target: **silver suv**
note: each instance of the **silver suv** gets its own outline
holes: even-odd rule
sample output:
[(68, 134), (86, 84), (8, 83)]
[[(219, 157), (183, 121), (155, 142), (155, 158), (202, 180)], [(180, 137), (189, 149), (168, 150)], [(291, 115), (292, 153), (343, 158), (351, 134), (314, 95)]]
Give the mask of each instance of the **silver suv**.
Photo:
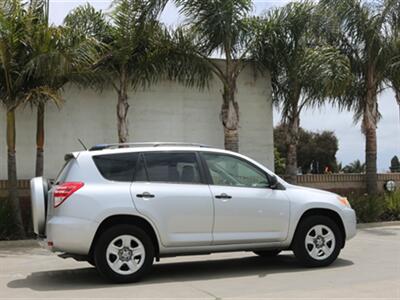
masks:
[(161, 257), (229, 251), (252, 251), (256, 254), (265, 257), (277, 256), (281, 250), (292, 250), (301, 264), (312, 267), (329, 265), (336, 259), (345, 242), (356, 234), (356, 217), (346, 198), (328, 192), (289, 184), (252, 159), (237, 153), (195, 144), (161, 143), (143, 143), (118, 145), (98, 145), (87, 151), (70, 153), (65, 156), (65, 164), (54, 183), (39, 177), (31, 179), (31, 192), (34, 229), (38, 236), (46, 239), (48, 247), (53, 251), (63, 252), (62, 257), (72, 257), (78, 260), (86, 260), (97, 268), (101, 275), (114, 282), (134, 282), (150, 271), (153, 261)]

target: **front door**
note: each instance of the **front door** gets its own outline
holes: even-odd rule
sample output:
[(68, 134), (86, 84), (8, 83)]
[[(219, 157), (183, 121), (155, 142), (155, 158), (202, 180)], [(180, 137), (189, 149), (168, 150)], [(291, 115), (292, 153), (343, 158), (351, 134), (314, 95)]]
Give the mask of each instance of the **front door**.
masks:
[(174, 152), (164, 151), (162, 152), (147, 152), (142, 155), (141, 162), (139, 160), (134, 182), (131, 187), (131, 191), (135, 206), (137, 210), (154, 222), (160, 235), (162, 244), (167, 247), (211, 245), (212, 239), (213, 209), (213, 202), (211, 192), (200, 171), (198, 156), (195, 152)]
[(253, 164), (237, 156), (218, 153), (204, 152), (202, 154), (209, 173), (211, 182), (210, 187), (214, 199), (215, 213), (215, 218), (213, 232), (213, 244), (249, 243), (270, 242), (275, 242), (284, 240), (287, 236), (289, 221), (289, 201), (285, 194), (284, 190), (273, 189), (269, 188), (268, 176), (265, 172)]

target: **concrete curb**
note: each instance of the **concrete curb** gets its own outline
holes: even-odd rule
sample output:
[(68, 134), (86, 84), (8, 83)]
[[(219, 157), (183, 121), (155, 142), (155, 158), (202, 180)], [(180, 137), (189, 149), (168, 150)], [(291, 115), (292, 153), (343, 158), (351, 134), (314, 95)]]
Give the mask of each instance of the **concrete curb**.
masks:
[(361, 223), (357, 224), (357, 229), (365, 229), (377, 227), (397, 226), (399, 226), (400, 225), (400, 221), (389, 221), (387, 222), (377, 222), (365, 223)]
[(37, 240), (29, 239), (27, 240), (18, 240), (4, 241), (0, 241), (0, 249), (9, 248), (14, 248), (23, 247), (25, 248), (30, 247), (34, 248), (36, 247), (40, 247), (39, 241)]

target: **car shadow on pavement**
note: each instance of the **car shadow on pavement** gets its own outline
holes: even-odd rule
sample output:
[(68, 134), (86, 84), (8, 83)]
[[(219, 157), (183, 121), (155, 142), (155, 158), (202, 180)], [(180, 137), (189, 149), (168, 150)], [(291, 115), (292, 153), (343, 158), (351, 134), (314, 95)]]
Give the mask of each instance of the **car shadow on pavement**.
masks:
[[(250, 276), (264, 277), (279, 273), (302, 272), (312, 272), (318, 270), (311, 268), (305, 268), (298, 266), (293, 255), (281, 255), (275, 258), (263, 258), (256, 256), (248, 256), (241, 258), (235, 258), (216, 260), (208, 260), (160, 263), (155, 264), (151, 273), (141, 281), (133, 284), (137, 286), (141, 286), (149, 284), (203, 280), (208, 280), (224, 278), (230, 278)], [(89, 289), (109, 287), (115, 287), (115, 285), (109, 284), (102, 279), (94, 268), (82, 268), (78, 269), (59, 270), (35, 272), (22, 279), (11, 280), (7, 285), (10, 288), (29, 288), (36, 291), (69, 290)], [(332, 265), (326, 268), (340, 268), (353, 265), (353, 261), (338, 258)]]

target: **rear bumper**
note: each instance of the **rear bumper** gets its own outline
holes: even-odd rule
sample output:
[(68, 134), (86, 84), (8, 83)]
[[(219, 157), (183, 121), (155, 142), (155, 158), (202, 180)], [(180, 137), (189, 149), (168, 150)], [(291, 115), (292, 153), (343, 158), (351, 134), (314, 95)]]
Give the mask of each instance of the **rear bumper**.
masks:
[(98, 223), (83, 219), (63, 216), (53, 216), (48, 220), (46, 230), (46, 239), (48, 244), (53, 244), (49, 248), (53, 251), (58, 251), (77, 254), (86, 255), (89, 253), (90, 247), (97, 229), (98, 227)]
[(347, 208), (342, 211), (342, 217), (346, 235), (346, 240), (350, 240), (352, 238), (356, 235), (356, 215), (354, 210), (350, 208)]

